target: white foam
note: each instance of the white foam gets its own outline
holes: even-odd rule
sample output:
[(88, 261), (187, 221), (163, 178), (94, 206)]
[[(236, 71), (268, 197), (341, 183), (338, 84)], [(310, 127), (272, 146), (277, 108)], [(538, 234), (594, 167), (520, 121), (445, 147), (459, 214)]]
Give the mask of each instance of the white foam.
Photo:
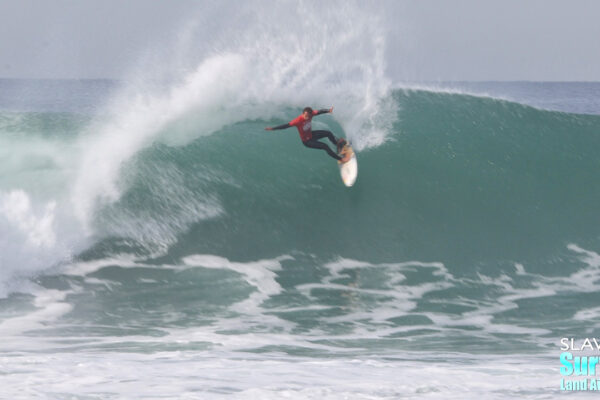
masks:
[[(104, 354), (82, 353), (26, 354), (0, 358), (5, 373), (3, 393), (9, 398), (35, 397), (48, 398), (64, 397), (218, 399), (222, 398), (247, 399), (364, 399), (377, 400), (401, 398), (412, 399), (480, 399), (549, 398), (559, 396), (560, 377), (552, 359), (522, 355), (468, 357), (442, 353), (406, 352), (398, 359), (354, 358), (318, 360), (277, 355), (238, 354), (226, 352), (173, 351), (147, 354), (125, 353), (112, 353), (109, 358)], [(580, 392), (577, 397), (594, 399), (595, 393)]]
[[(442, 263), (413, 261), (397, 263), (376, 264), (350, 259), (340, 258), (324, 266), (331, 272), (319, 283), (307, 283), (296, 286), (297, 290), (313, 302), (318, 301), (316, 290), (336, 292), (347, 300), (341, 315), (321, 317), (324, 324), (353, 323), (352, 333), (336, 336), (336, 340), (345, 340), (376, 339), (415, 329), (432, 329), (432, 325), (422, 326), (399, 326), (389, 321), (394, 318), (405, 316), (415, 309), (419, 300), (428, 293), (452, 287), (454, 279)], [(414, 284), (407, 284), (405, 273), (417, 271), (430, 274), (428, 278)], [(319, 328), (311, 330), (312, 340), (319, 338), (326, 341), (327, 335)], [(363, 278), (369, 282), (373, 281), (377, 288), (363, 287)], [(371, 298), (378, 305), (372, 310), (370, 301), (365, 301), (360, 297)], [(352, 279), (347, 283), (338, 283), (340, 279)], [(351, 270), (359, 270), (359, 273), (351, 274)]]
[(292, 259), (292, 256), (281, 256), (277, 258), (244, 263), (233, 262), (223, 257), (211, 255), (194, 255), (186, 257), (182, 260), (185, 265), (206, 268), (226, 269), (234, 271), (240, 274), (245, 280), (249, 284), (255, 287), (258, 290), (247, 299), (233, 306), (232, 309), (245, 313), (256, 314), (260, 314), (260, 305), (263, 301), (272, 296), (281, 293), (282, 289), (276, 279), (276, 271), (281, 270), (281, 261)]
[[(492, 278), (480, 273), (473, 279), (463, 278), (457, 279), (449, 272), (442, 263), (434, 262), (430, 263), (415, 261), (399, 263), (375, 264), (354, 260), (340, 259), (326, 265), (331, 274), (320, 283), (301, 284), (296, 288), (306, 296), (314, 300), (312, 292), (317, 289), (344, 292), (349, 299), (359, 295), (376, 297), (378, 306), (373, 311), (361, 309), (361, 303), (368, 307), (368, 302), (352, 302), (342, 315), (322, 318), (328, 323), (352, 322), (356, 324), (353, 332), (345, 339), (380, 338), (417, 329), (434, 329), (442, 331), (451, 330), (468, 326), (478, 329), (472, 335), (488, 339), (490, 334), (530, 335), (533, 339), (551, 332), (547, 329), (515, 324), (504, 324), (494, 321), (494, 315), (513, 309), (518, 308), (517, 302), (524, 299), (556, 295), (556, 287), (543, 283), (545, 278), (536, 280), (532, 288), (515, 288), (511, 277), (507, 275)], [(434, 325), (395, 326), (388, 320), (414, 312), (419, 302), (427, 293), (464, 285), (480, 287), (485, 286), (502, 290), (492, 299), (476, 299), (460, 298), (443, 300), (444, 303), (474, 308), (474, 310), (456, 314), (434, 311), (418, 311), (418, 315), (427, 317)], [(374, 290), (351, 284), (334, 283), (341, 278), (351, 278), (348, 272), (353, 269), (378, 271), (384, 274), (378, 278), (379, 284), (384, 279), (383, 287)], [(431, 273), (430, 278), (415, 284), (407, 284), (404, 272), (418, 271)], [(527, 274), (521, 264), (517, 269), (517, 274)], [(377, 327), (374, 331), (362, 325), (366, 322)]]
[(33, 247), (52, 248), (56, 242), (56, 236), (53, 227), (55, 214), (56, 202), (52, 201), (46, 204), (44, 208), (41, 212), (37, 213), (33, 210), (29, 197), (23, 190), (13, 190), (6, 194), (0, 193), (0, 213), (21, 235), (25, 236), (25, 240), (27, 244)]
[(592, 251), (586, 250), (575, 244), (568, 244), (568, 249), (585, 256), (582, 260), (583, 261), (593, 268), (597, 268), (600, 267), (600, 254)]
[(18, 289), (19, 285), (15, 285), (13, 281), (20, 281), (42, 271), (50, 268), (72, 256), (74, 250), (80, 248), (82, 241), (77, 235), (77, 229), (72, 226), (68, 218), (64, 218), (59, 212), (57, 202), (53, 200), (36, 204), (32, 200), (29, 194), (23, 190), (16, 189), (8, 192), (0, 192), (0, 297), (6, 296), (10, 292)]
[(515, 266), (516, 274), (522, 276), (526, 274), (526, 273), (525, 269), (523, 265), (519, 263), (516, 263)]
[(117, 265), (122, 268), (130, 268), (142, 266), (133, 255), (125, 254), (123, 255), (89, 261), (84, 261), (72, 262), (64, 265), (61, 269), (61, 273), (69, 275), (80, 276), (88, 275), (101, 269), (109, 266), (113, 266)]
[[(434, 312), (422, 313), (441, 327), (464, 326), (472, 326), (477, 327), (487, 334), (492, 333), (524, 334), (532, 336), (537, 344), (550, 343), (546, 336), (552, 332), (547, 329), (534, 326), (522, 326), (515, 324), (510, 325), (494, 322), (493, 315), (517, 308), (519, 300), (553, 296), (565, 292), (591, 293), (600, 290), (600, 255), (596, 252), (584, 249), (575, 244), (568, 244), (568, 249), (580, 255), (585, 266), (564, 276), (546, 276), (527, 272), (524, 265), (519, 263), (515, 264), (515, 275), (524, 278), (532, 278), (529, 287), (515, 287), (513, 280), (510, 276), (504, 275), (492, 278), (479, 273), (476, 279), (468, 279), (454, 280), (454, 285), (484, 285), (503, 289), (491, 299), (477, 300), (460, 299), (449, 301), (453, 304), (476, 307), (475, 310), (456, 315), (450, 315)], [(593, 308), (578, 311), (572, 318), (578, 320), (589, 318), (593, 319), (598, 310)]]
[(4, 338), (2, 346), (6, 346), (9, 337), (18, 335), (29, 331), (46, 328), (51, 323), (72, 310), (72, 305), (64, 301), (69, 292), (56, 290), (38, 290), (35, 294), (34, 306), (38, 309), (30, 313), (20, 316), (6, 319), (0, 322), (0, 335)]
[[(581, 321), (587, 321), (591, 323), (594, 321), (600, 321), (600, 307), (591, 307), (593, 308), (588, 308), (577, 311), (573, 318), (573, 319)], [(600, 323), (595, 323), (595, 327), (599, 327)]]
[(584, 249), (575, 244), (569, 244), (566, 248), (580, 255), (580, 260), (584, 263), (584, 267), (580, 268), (573, 272), (567, 271), (568, 275), (562, 276), (553, 276), (549, 277), (537, 274), (526, 272), (523, 266), (517, 268), (517, 275), (533, 278), (532, 286), (534, 287), (534, 292), (537, 291), (542, 295), (547, 296), (561, 292), (571, 291), (583, 293), (595, 292), (600, 290), (600, 255), (596, 252)]

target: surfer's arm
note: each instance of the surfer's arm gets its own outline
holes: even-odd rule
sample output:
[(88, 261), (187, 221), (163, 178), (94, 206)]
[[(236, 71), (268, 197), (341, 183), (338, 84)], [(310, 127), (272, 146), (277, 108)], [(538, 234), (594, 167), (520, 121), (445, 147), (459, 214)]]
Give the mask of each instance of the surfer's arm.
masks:
[(319, 110), (314, 114), (315, 116), (318, 115), (326, 113), (332, 113), (333, 111), (333, 107), (329, 108), (331, 109), (323, 109)]
[(288, 123), (274, 127), (268, 127), (264, 129), (268, 131), (274, 130), (278, 130), (285, 129), (290, 127), (292, 126)]

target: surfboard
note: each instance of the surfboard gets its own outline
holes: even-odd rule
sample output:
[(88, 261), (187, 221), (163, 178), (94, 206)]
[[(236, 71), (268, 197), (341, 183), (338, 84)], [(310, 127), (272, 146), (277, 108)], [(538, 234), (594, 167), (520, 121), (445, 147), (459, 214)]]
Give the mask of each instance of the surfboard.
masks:
[(351, 157), (347, 162), (343, 163), (338, 163), (339, 168), (341, 177), (343, 182), (345, 186), (349, 187), (353, 186), (356, 180), (358, 171), (358, 166), (356, 156), (354, 151), (348, 142), (342, 149), (339, 154), (344, 155), (350, 151)]

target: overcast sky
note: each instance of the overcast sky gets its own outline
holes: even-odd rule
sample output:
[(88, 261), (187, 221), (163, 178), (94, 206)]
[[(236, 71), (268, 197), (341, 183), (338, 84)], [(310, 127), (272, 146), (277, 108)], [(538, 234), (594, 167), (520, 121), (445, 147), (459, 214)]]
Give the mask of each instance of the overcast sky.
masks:
[[(387, 61), (390, 78), (397, 81), (480, 80), (525, 80), (600, 81), (600, 0), (399, 0), (364, 3), (366, 8), (378, 7), (384, 9), (388, 48)], [(151, 47), (168, 46), (186, 25), (193, 21), (202, 19), (204, 9), (235, 6), (237, 1), (149, 0), (0, 0), (0, 78), (122, 78), (141, 55)]]

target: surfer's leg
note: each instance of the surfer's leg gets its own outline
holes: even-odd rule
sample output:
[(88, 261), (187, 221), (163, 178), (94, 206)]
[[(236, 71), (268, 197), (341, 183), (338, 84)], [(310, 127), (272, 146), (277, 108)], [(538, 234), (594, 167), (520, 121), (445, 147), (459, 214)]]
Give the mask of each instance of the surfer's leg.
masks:
[(317, 141), (314, 136), (314, 131), (313, 133), (313, 138), (307, 141), (303, 142), (303, 143), (306, 147), (325, 150), (331, 157), (337, 160), (341, 160), (342, 158), (330, 149), (329, 146), (324, 143)]
[(319, 140), (323, 138), (327, 137), (334, 146), (337, 146), (338, 142), (338, 141), (335, 137), (332, 132), (324, 130), (316, 130), (318, 131), (313, 131), (312, 134), (314, 140)]

